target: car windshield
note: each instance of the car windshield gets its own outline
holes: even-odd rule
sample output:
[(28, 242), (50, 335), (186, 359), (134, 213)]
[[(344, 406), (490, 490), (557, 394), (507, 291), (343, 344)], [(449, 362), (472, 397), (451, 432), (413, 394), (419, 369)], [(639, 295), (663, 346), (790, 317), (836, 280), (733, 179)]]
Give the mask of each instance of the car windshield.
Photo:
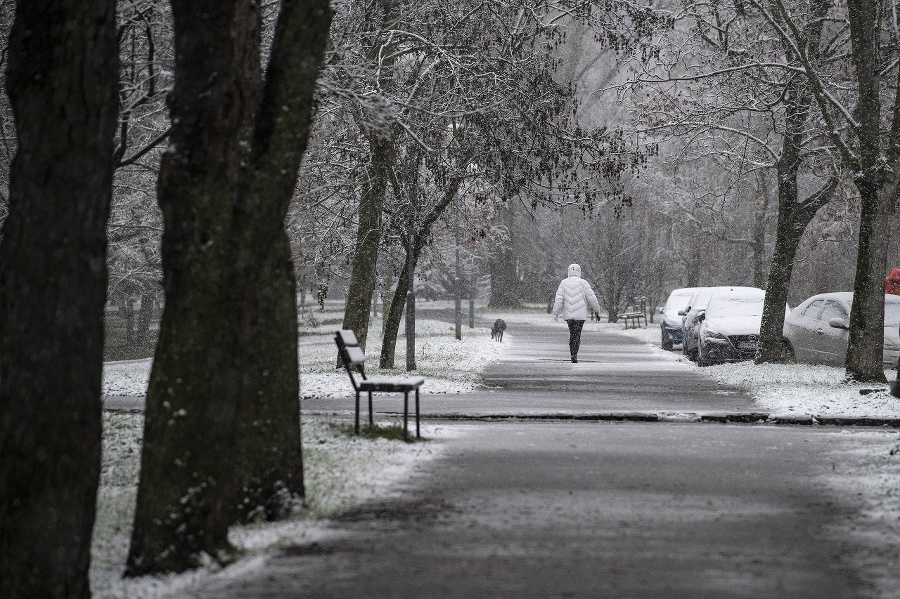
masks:
[(712, 317), (734, 317), (761, 316), (763, 309), (763, 297), (720, 296), (712, 298), (707, 309), (707, 318)]
[(668, 301), (665, 310), (665, 315), (673, 317), (678, 316), (678, 312), (683, 310), (687, 307), (692, 293), (687, 293), (685, 294), (673, 295)]

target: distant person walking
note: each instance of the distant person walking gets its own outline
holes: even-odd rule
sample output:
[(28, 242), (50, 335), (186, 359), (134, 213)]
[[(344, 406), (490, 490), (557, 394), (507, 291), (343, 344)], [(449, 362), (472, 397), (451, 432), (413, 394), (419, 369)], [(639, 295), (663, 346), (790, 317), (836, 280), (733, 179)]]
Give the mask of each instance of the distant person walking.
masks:
[(561, 313), (568, 325), (570, 336), (569, 346), (570, 346), (571, 361), (577, 364), (577, 356), (580, 345), (581, 333), (584, 323), (588, 316), (588, 305), (598, 313), (601, 309), (595, 294), (588, 282), (581, 278), (581, 267), (574, 263), (569, 265), (567, 278), (562, 280), (557, 290), (552, 311), (555, 322)]

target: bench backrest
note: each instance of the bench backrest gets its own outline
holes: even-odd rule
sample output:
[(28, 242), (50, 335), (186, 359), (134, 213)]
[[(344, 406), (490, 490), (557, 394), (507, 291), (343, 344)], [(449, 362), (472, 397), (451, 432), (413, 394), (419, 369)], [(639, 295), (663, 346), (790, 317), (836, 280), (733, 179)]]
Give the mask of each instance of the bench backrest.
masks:
[(335, 334), (335, 341), (338, 348), (340, 359), (348, 374), (355, 389), (359, 387), (353, 374), (353, 370), (356, 369), (364, 380), (366, 379), (364, 368), (365, 357), (354, 332), (351, 330), (338, 330)]

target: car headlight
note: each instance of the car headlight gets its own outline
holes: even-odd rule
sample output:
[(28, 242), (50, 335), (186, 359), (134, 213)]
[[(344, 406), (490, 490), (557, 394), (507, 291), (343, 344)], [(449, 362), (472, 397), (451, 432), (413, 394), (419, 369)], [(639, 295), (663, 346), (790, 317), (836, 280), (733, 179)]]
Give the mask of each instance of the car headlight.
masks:
[(727, 337), (720, 333), (713, 331), (709, 331), (707, 330), (705, 334), (705, 339), (711, 341), (727, 342)]

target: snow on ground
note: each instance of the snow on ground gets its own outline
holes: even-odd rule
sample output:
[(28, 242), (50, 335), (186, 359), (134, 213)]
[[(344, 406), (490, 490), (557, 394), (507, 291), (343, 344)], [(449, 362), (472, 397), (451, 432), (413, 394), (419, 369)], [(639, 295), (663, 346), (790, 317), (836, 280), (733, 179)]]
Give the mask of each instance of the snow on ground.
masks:
[[(223, 571), (214, 565), (179, 575), (122, 579), (135, 505), (143, 424), (143, 414), (104, 412), (104, 449), (96, 525), (93, 538), (91, 573), (93, 596), (98, 599), (155, 599), (178, 593), (210, 575), (238, 577), (262, 565), (266, 553), (288, 545), (305, 544), (333, 535), (327, 520), (368, 500), (399, 494), (422, 466), (442, 453), (443, 441), (459, 433), (456, 428), (423, 424), (422, 431), (425, 442), (412, 443), (355, 437), (346, 422), (324, 416), (303, 415), (304, 458), (307, 506), (290, 521), (233, 527), (229, 538), (243, 553), (243, 558)], [(489, 329), (463, 329), (463, 340), (455, 340), (453, 326), (436, 320), (418, 319), (416, 353), (417, 373), (426, 377), (425, 393), (463, 393), (477, 388), (483, 366), (499, 359), (509, 345), (491, 342)], [(300, 359), (303, 397), (347, 397), (351, 389), (345, 371), (335, 369), (334, 330), (340, 328), (341, 313), (333, 310), (307, 313), (302, 321)], [(152, 363), (151, 359), (107, 363), (104, 368), (103, 394), (144, 396)], [(377, 369), (381, 334), (379, 319), (370, 330), (367, 365), (372, 374), (398, 373)], [(401, 336), (395, 364), (402, 369), (405, 365), (405, 345)]]
[[(480, 374), (485, 364), (498, 360), (510, 343), (499, 344), (491, 341), (489, 329), (463, 327), (461, 341), (454, 338), (454, 326), (442, 321), (420, 318), (416, 321), (416, 375), (425, 377), (426, 381), (421, 389), (424, 394), (454, 394), (471, 392), (480, 386)], [(340, 326), (341, 313), (335, 312), (312, 312), (302, 323), (299, 354), (302, 398), (346, 398), (350, 390), (349, 381), (345, 371), (336, 369), (336, 348), (333, 335)], [(103, 395), (134, 396), (145, 396), (153, 360), (146, 359), (118, 362), (109, 362), (104, 365)], [(371, 324), (366, 351), (366, 375), (395, 375), (405, 373), (406, 355), (405, 336), (401, 335), (398, 341), (393, 371), (378, 369), (382, 335), (381, 318), (376, 318)], [(507, 335), (503, 340), (511, 342), (514, 337)]]
[[(332, 534), (327, 519), (370, 498), (401, 492), (419, 466), (440, 454), (442, 440), (459, 433), (454, 427), (423, 426), (424, 435), (432, 441), (411, 444), (357, 438), (349, 434), (341, 421), (304, 415), (303, 428), (309, 506), (289, 522), (236, 527), (231, 534), (232, 543), (244, 550), (245, 557), (216, 576), (239, 577), (261, 566), (266, 552), (290, 544), (308, 544)], [(842, 383), (843, 368), (805, 365), (755, 365), (750, 362), (700, 368), (676, 351), (661, 350), (658, 324), (627, 330), (620, 324), (590, 322), (587, 329), (626, 334), (646, 342), (658, 354), (724, 384), (747, 390), (761, 410), (777, 414), (900, 418), (900, 402), (883, 392), (860, 395), (860, 390), (877, 386)], [(218, 570), (212, 566), (181, 575), (125, 580), (121, 578), (133, 516), (143, 416), (139, 414), (105, 413), (103, 470), (93, 548), (92, 581), (94, 596), (100, 599), (151, 599), (177, 593)], [(896, 492), (900, 471), (900, 433), (890, 430), (836, 429), (834, 434), (849, 434), (856, 444), (834, 461), (851, 465), (844, 471), (837, 471), (820, 481), (834, 496), (854, 498), (862, 514), (854, 520), (838, 524), (831, 534), (856, 546), (863, 556), (863, 566), (878, 584), (876, 596), (894, 596), (898, 583), (898, 573), (881, 569), (887, 553), (900, 563), (900, 493)], [(488, 329), (463, 329), (463, 341), (453, 339), (453, 325), (421, 317), (417, 322), (416, 372), (426, 377), (426, 393), (461, 393), (476, 388), (484, 364), (497, 360), (511, 344), (491, 343)], [(342, 313), (327, 302), (325, 312), (305, 312), (301, 324), (300, 360), (303, 397), (347, 397), (349, 384), (344, 370), (335, 370), (333, 332), (340, 327)], [(104, 369), (104, 393), (110, 395), (145, 395), (151, 360), (108, 363)], [(519, 312), (491, 312), (489, 318), (503, 318), (510, 322), (550, 323), (553, 319), (541, 307)], [(377, 369), (381, 335), (380, 318), (374, 318), (367, 351), (367, 367), (372, 374), (398, 373)], [(401, 373), (405, 364), (405, 344), (401, 335), (394, 362)]]
[[(829, 495), (849, 503), (850, 517), (829, 525), (827, 533), (842, 544), (854, 547), (845, 557), (864, 573), (866, 581), (872, 584), (871, 597), (896, 597), (900, 583), (900, 572), (885, 565), (900, 563), (900, 454), (900, 433), (895, 431), (853, 428), (835, 429), (833, 434), (847, 436), (841, 446), (850, 448), (822, 456), (823, 461), (843, 465), (818, 480)], [(844, 368), (802, 364), (758, 365), (749, 362), (700, 368), (681, 354), (678, 345), (673, 352), (662, 350), (660, 327), (651, 323), (647, 328), (624, 330), (621, 324), (600, 325), (611, 332), (623, 333), (645, 341), (657, 352), (668, 355), (723, 384), (741, 388), (749, 392), (758, 406), (775, 416), (794, 415), (900, 418), (900, 400), (889, 395), (883, 385), (842, 383)], [(895, 371), (885, 371), (889, 381), (897, 376)], [(879, 391), (862, 395), (859, 390), (879, 389)]]
[(407, 443), (382, 439), (368, 439), (354, 436), (345, 422), (322, 417), (304, 416), (303, 427), (305, 479), (307, 490), (307, 506), (292, 519), (276, 523), (264, 523), (233, 527), (229, 539), (243, 554), (240, 560), (223, 571), (213, 564), (185, 574), (125, 579), (121, 577), (127, 553), (136, 497), (143, 414), (106, 412), (104, 416), (104, 448), (97, 516), (92, 545), (91, 579), (94, 599), (156, 599), (174, 594), (211, 575), (239, 576), (260, 565), (266, 553), (286, 546), (311, 543), (331, 536), (327, 520), (372, 498), (388, 497), (398, 494), (424, 464), (440, 455), (445, 440), (456, 434), (455, 430), (444, 426), (422, 425), (425, 442)]
[[(889, 395), (887, 386), (858, 383), (843, 383), (844, 368), (805, 364), (776, 364), (756, 365), (750, 361), (731, 364), (716, 365), (700, 368), (681, 354), (679, 345), (673, 351), (661, 350), (661, 332), (658, 324), (651, 323), (647, 328), (624, 329), (623, 325), (602, 323), (601, 327), (611, 332), (626, 334), (644, 341), (659, 353), (667, 355), (724, 385), (740, 388), (750, 394), (761, 410), (770, 412), (774, 416), (798, 416), (900, 418), (900, 400)], [(896, 371), (890, 370), (885, 373), (889, 381), (896, 377)]]
[(868, 596), (880, 598), (897, 597), (900, 586), (900, 573), (895, 566), (900, 563), (900, 495), (897, 484), (900, 479), (900, 434), (894, 431), (843, 430), (838, 433), (847, 437), (842, 445), (846, 449), (823, 456), (823, 461), (832, 460), (833, 472), (820, 478), (820, 482), (830, 495), (849, 502), (855, 516), (829, 526), (827, 530), (829, 535), (854, 548), (852, 563), (865, 573), (865, 580), (873, 586)]

